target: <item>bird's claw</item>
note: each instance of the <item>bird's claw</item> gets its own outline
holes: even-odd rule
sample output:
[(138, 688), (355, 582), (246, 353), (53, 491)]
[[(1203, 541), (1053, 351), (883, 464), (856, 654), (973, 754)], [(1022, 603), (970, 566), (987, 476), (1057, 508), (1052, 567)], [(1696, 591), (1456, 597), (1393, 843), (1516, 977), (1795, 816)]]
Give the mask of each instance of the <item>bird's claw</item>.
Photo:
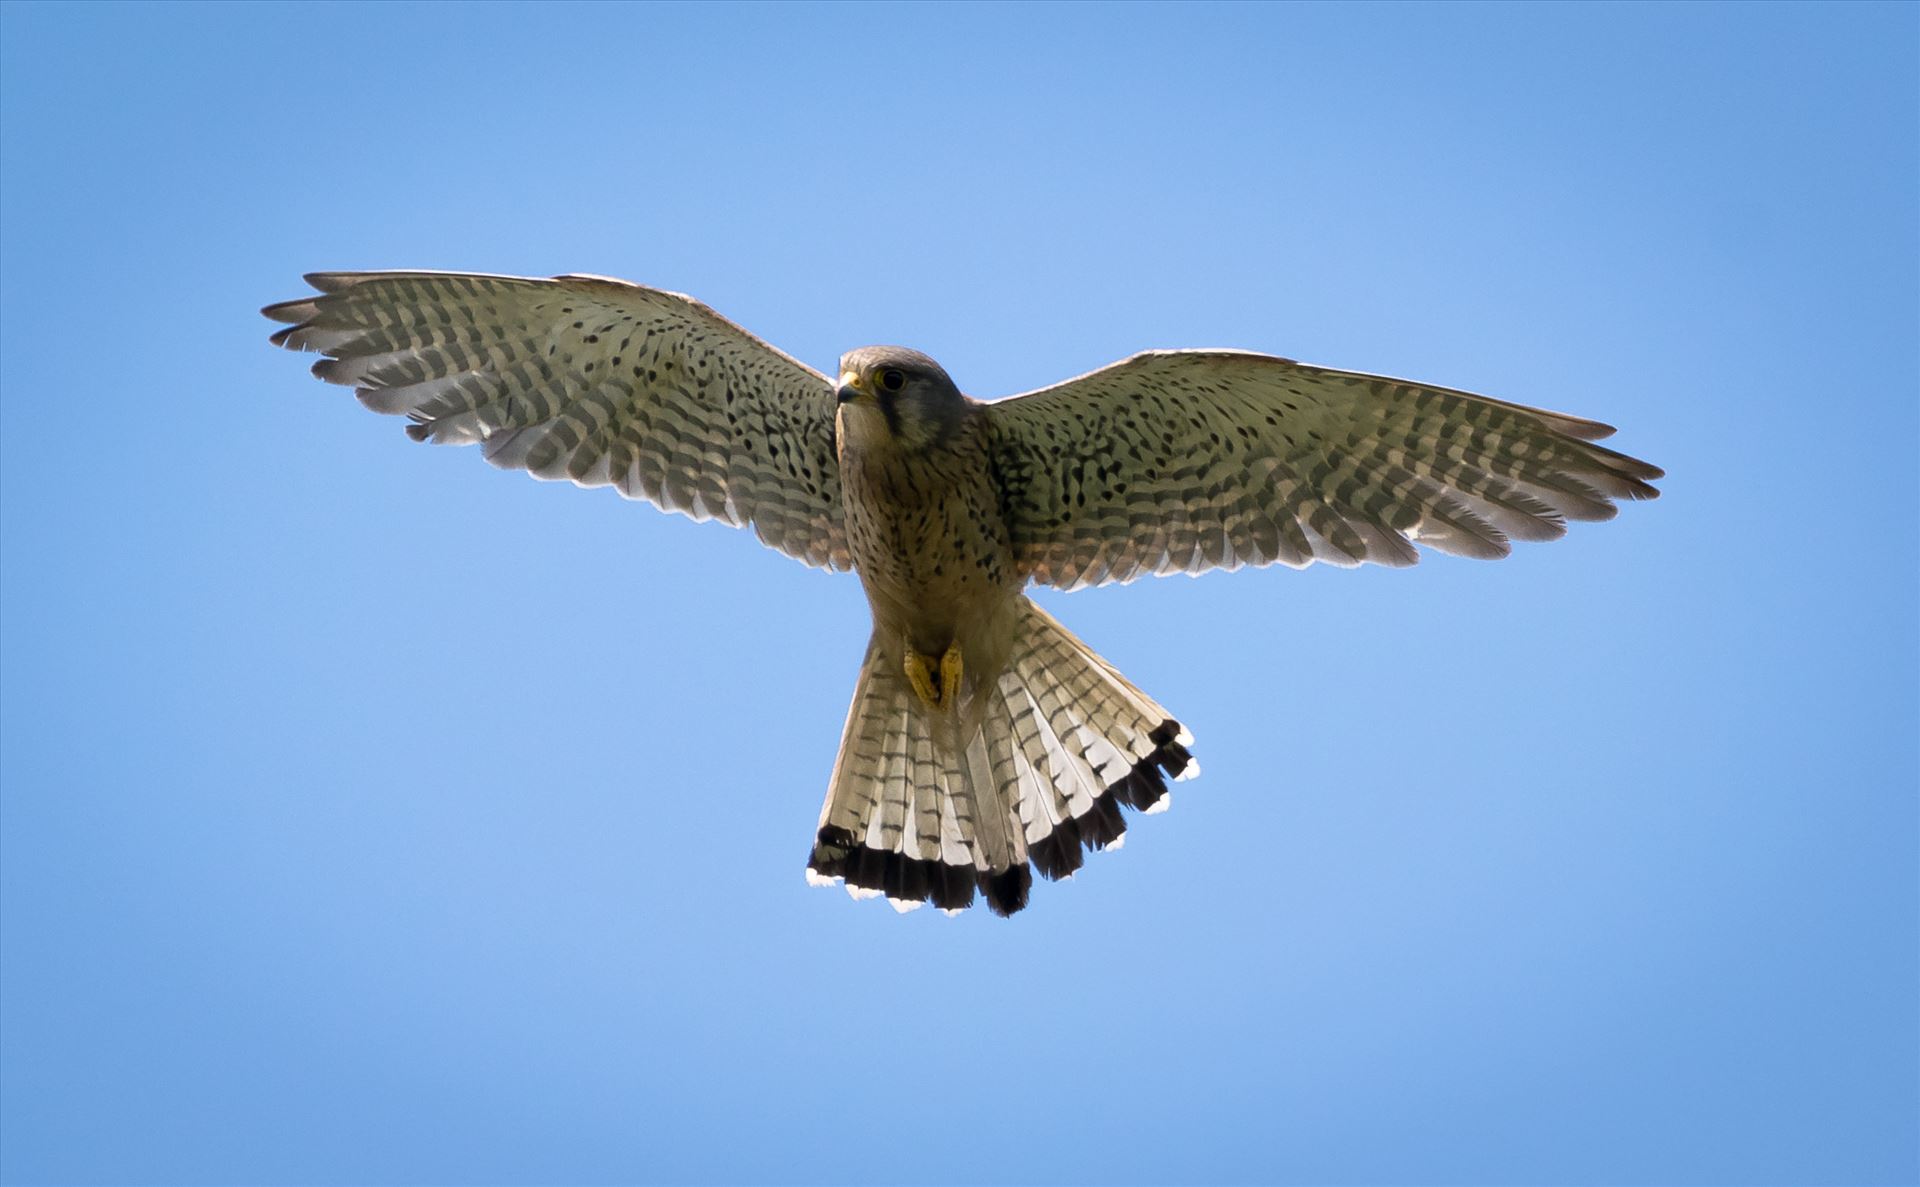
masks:
[(963, 664), (961, 652), (957, 640), (952, 641), (941, 659), (940, 668), (941, 683), (940, 702), (942, 707), (951, 709), (957, 704), (963, 671)]
[(938, 711), (941, 694), (932, 682), (926, 658), (910, 647), (905, 651), (904, 668), (906, 676), (916, 695), (927, 708)]
[(964, 667), (958, 641), (954, 641), (939, 660), (939, 685), (935, 686), (932, 668), (927, 657), (909, 647), (905, 650), (904, 667), (905, 674), (916, 695), (927, 708), (936, 712), (950, 710), (958, 700)]

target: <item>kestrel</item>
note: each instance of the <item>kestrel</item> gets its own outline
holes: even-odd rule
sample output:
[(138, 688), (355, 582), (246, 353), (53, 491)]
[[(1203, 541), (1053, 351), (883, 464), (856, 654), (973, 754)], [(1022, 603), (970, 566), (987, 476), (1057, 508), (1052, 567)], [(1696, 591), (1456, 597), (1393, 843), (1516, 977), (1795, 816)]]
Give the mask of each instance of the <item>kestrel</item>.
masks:
[(874, 623), (807, 866), (809, 882), (958, 911), (980, 894), (1002, 916), (1026, 906), (1034, 870), (1059, 880), (1125, 832), (1120, 805), (1150, 813), (1167, 807), (1167, 781), (1196, 775), (1186, 727), (1023, 594), (1029, 582), (1068, 588), (1243, 565), (1414, 564), (1417, 544), (1469, 557), (1503, 557), (1512, 540), (1552, 540), (1573, 520), (1611, 519), (1615, 500), (1653, 498), (1661, 469), (1593, 443), (1614, 431), (1600, 423), (1442, 388), (1231, 350), (1149, 351), (1060, 384), (990, 403), (966, 397), (933, 359), (904, 347), (872, 346), (846, 353), (831, 380), (685, 296), (591, 275), (538, 279), (428, 271), (309, 274), (316, 294), (262, 311), (287, 326), (272, 341), (327, 356), (313, 370), (377, 412), (406, 415), (414, 440), (478, 445), (493, 465), (617, 491), (693, 517), (752, 527), (763, 542), (808, 564), (859, 573)]

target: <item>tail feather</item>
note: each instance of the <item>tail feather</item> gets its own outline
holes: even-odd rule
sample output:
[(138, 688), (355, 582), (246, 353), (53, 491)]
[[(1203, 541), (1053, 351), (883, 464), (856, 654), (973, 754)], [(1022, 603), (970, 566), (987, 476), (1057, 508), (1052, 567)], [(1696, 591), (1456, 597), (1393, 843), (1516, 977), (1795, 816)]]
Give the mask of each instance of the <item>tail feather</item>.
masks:
[(919, 838), (908, 831), (912, 821), (915, 783), (907, 777), (906, 763), (908, 738), (907, 716), (896, 706), (889, 706), (885, 719), (884, 741), (881, 752), (884, 762), (875, 793), (875, 807), (870, 816), (863, 842), (868, 847), (884, 851), (898, 848), (912, 857), (926, 857), (932, 855), (920, 852)]
[(1119, 846), (1127, 827), (1119, 806), (1155, 813), (1168, 805), (1166, 781), (1198, 774), (1187, 747), (1192, 738), (1176, 720), (1045, 612), (1022, 597), (1015, 610), (1015, 639), (1006, 670), (976, 694), (986, 698), (971, 736), (961, 739), (953, 719), (923, 708), (875, 639), (866, 653), (808, 868), (810, 883), (843, 882), (857, 897), (884, 894), (901, 910), (929, 902), (951, 913), (967, 906), (980, 894), (996, 914), (1010, 915), (1027, 905), (1035, 867), (1048, 879), (1066, 878), (1082, 866), (1085, 851)]

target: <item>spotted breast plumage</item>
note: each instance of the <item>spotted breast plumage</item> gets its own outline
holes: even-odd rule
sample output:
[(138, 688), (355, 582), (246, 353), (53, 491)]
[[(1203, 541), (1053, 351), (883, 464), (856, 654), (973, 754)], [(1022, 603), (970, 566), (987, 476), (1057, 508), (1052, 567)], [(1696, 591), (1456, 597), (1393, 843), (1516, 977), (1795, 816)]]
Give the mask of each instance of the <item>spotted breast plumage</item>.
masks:
[(902, 347), (866, 347), (844, 355), (834, 380), (775, 349), (688, 297), (600, 277), (523, 278), (425, 271), (310, 274), (315, 295), (267, 307), (279, 345), (322, 353), (318, 377), (353, 387), (366, 407), (408, 417), (415, 440), (480, 446), (491, 463), (650, 501), (665, 509), (754, 529), (763, 542), (809, 564), (858, 572), (874, 622), (806, 869), (810, 881), (955, 911), (980, 898), (1004, 916), (1027, 905), (1034, 871), (1058, 880), (1125, 833), (1122, 806), (1151, 813), (1168, 806), (1168, 782), (1196, 775), (1188, 728), (1024, 595), (1028, 583), (1074, 588), (1159, 574), (1273, 564), (1413, 564), (1419, 544), (1472, 558), (1505, 556), (1511, 541), (1553, 539), (1572, 521), (1612, 518), (1617, 500), (1655, 498), (1660, 469), (1594, 443), (1613, 430), (1586, 420), (1443, 388), (1227, 350), (1154, 351), (1022, 396), (986, 403), (966, 397), (933, 359)]

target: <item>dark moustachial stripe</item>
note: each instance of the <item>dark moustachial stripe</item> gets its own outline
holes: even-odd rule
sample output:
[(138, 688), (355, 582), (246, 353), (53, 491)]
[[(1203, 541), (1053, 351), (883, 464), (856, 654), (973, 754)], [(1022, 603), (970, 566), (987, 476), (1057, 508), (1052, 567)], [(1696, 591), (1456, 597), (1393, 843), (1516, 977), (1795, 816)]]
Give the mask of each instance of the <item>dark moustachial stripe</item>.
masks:
[(877, 849), (859, 842), (847, 828), (830, 825), (819, 830), (807, 867), (819, 876), (843, 878), (850, 887), (883, 892), (888, 898), (903, 902), (927, 901), (944, 910), (960, 910), (971, 905), (978, 890), (994, 913), (1005, 918), (1027, 906), (1034, 868), (1051, 881), (1066, 877), (1081, 867), (1084, 850), (1103, 849), (1127, 830), (1119, 805), (1139, 810), (1150, 808), (1166, 794), (1166, 777), (1180, 775), (1191, 761), (1191, 753), (1176, 740), (1182, 729), (1176, 721), (1166, 720), (1148, 735), (1155, 748), (1132, 766), (1126, 775), (1103, 790), (1084, 814), (1061, 821), (1047, 836), (1029, 846), (1030, 863), (992, 872)]
[(887, 425), (889, 434), (897, 439), (901, 433), (901, 420), (896, 398), (896, 393), (882, 389), (877, 394), (877, 402)]

